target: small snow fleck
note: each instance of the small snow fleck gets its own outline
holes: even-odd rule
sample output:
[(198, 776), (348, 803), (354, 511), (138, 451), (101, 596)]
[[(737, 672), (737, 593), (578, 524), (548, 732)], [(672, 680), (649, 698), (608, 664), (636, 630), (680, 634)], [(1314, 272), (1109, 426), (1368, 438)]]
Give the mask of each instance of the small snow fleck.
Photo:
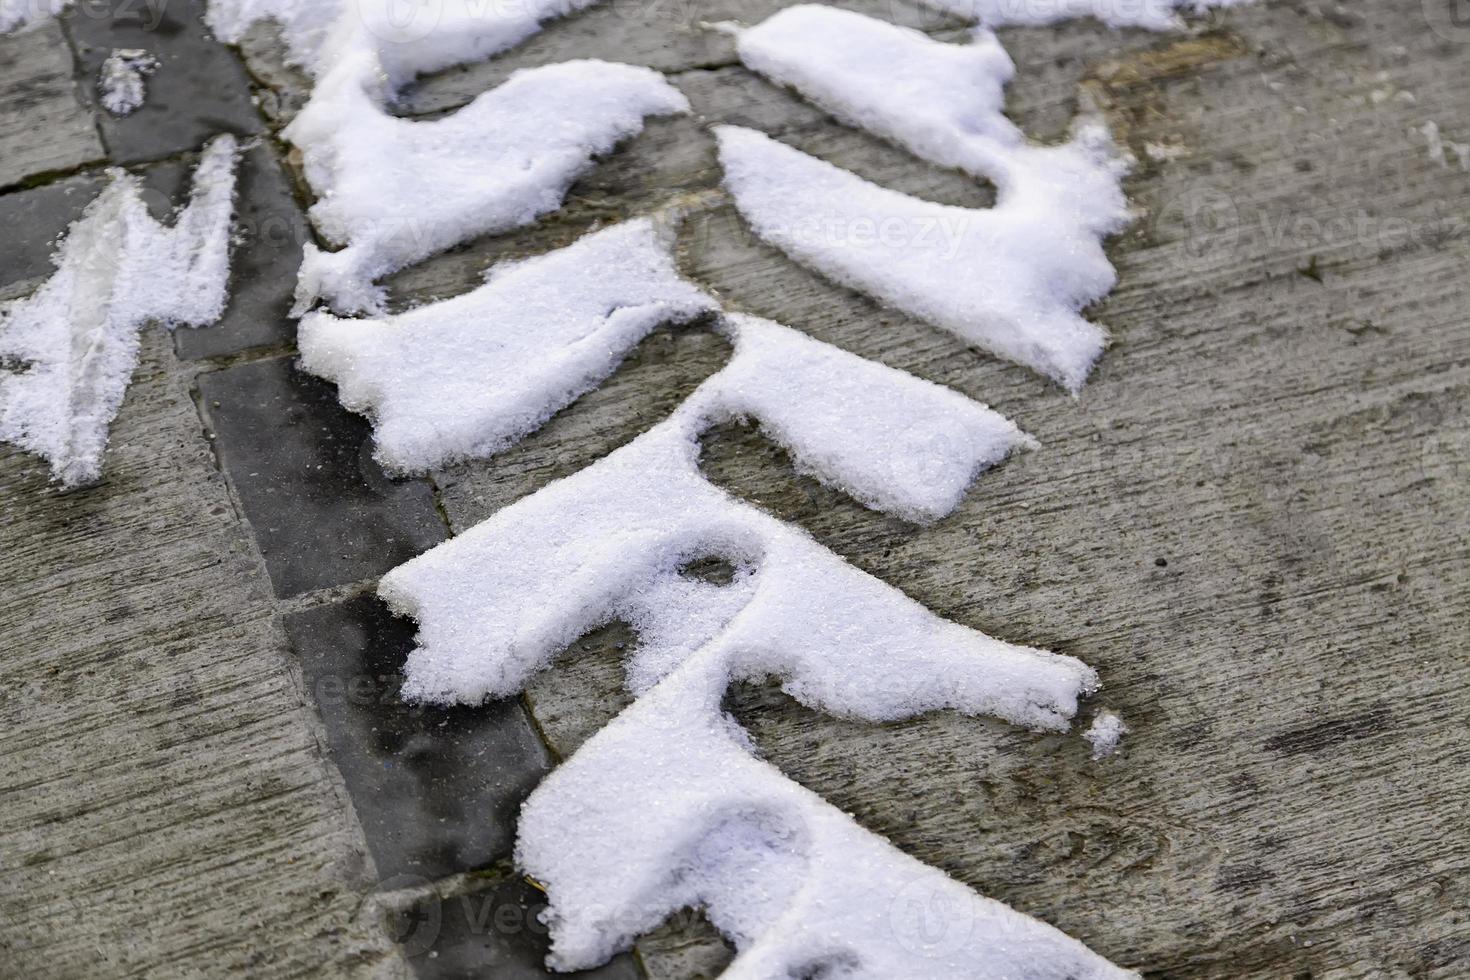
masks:
[(159, 66), (157, 59), (145, 49), (128, 48), (124, 49), (114, 49), (104, 61), (100, 70), (97, 86), (101, 104), (111, 115), (119, 117), (127, 116), (142, 106), (146, 95), (145, 77), (154, 73)]
[(1091, 727), (1082, 735), (1093, 747), (1092, 759), (1098, 760), (1111, 756), (1116, 752), (1121, 739), (1129, 730), (1119, 715), (1110, 711), (1103, 711), (1096, 716)]

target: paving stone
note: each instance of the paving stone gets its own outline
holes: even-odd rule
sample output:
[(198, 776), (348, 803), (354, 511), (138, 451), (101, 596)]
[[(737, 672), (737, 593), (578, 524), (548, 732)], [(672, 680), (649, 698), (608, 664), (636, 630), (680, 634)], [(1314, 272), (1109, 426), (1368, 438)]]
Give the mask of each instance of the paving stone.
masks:
[(6, 230), (0, 237), (0, 288), (28, 279), (49, 276), (54, 269), (51, 259), (58, 239), (102, 189), (106, 180), (99, 175), (87, 174), (56, 181), (42, 186), (0, 195), (0, 227)]
[(493, 701), (477, 707), (437, 707), (406, 704), (399, 695), (403, 660), (414, 645), (415, 624), (395, 616), (373, 595), (286, 616), (285, 627), (301, 663), (305, 688), (325, 724), (331, 756), (345, 780), (381, 878), (412, 874), (429, 880), (488, 866), (509, 856), (518, 806), (550, 767), (550, 756), (518, 700)]
[(353, 977), (388, 980), (398, 955), (389, 939), (355, 913), (376, 881), (346, 794), (322, 755), (261, 564), (203, 437), (185, 377), (160, 330), (142, 333), (140, 363), (113, 431), (101, 485), (57, 493), (41, 459), (0, 445), (0, 816), (0, 976), (30, 980), (129, 977)]
[[(207, 34), (202, 18), (205, 7), (203, 0), (82, 0), (64, 18), (78, 53), (83, 90), (96, 115), (111, 162), (125, 164), (156, 160), (199, 147), (211, 136), (223, 131), (247, 136), (264, 130), (253, 101), (247, 74), (235, 54)], [(96, 82), (103, 60), (116, 48), (145, 49), (159, 61), (159, 68), (146, 79), (146, 99), (141, 107), (125, 117), (112, 116), (97, 104)]]
[(252, 348), (278, 346), (295, 342), (295, 322), (287, 315), (291, 305), (304, 242), (311, 238), (308, 224), (272, 146), (264, 141), (243, 154), (239, 170), (235, 225), (236, 239), (231, 255), (230, 301), (221, 320), (207, 329), (175, 331), (175, 347), (181, 357), (192, 359), (228, 354)]
[(387, 916), (386, 928), (401, 947), (419, 980), (478, 980), (492, 976), (496, 980), (524, 980), (548, 977), (590, 980), (638, 980), (643, 976), (630, 956), (620, 955), (599, 969), (557, 974), (543, 966), (548, 947), (547, 930), (538, 917), (546, 906), (545, 897), (522, 877), (509, 874), (481, 890), (445, 896), (435, 894)]
[(105, 156), (90, 110), (80, 93), (75, 73), (74, 57), (58, 24), (48, 23), (21, 34), (0, 37), (0, 187), (12, 186), (40, 174), (68, 170)]
[(295, 370), (292, 358), (277, 357), (200, 375), (199, 388), (222, 466), (237, 489), (279, 595), (292, 595), (377, 576), (441, 541), (446, 535), (429, 484), (419, 480), (389, 480), (373, 459), (368, 421), (340, 407), (333, 386)]

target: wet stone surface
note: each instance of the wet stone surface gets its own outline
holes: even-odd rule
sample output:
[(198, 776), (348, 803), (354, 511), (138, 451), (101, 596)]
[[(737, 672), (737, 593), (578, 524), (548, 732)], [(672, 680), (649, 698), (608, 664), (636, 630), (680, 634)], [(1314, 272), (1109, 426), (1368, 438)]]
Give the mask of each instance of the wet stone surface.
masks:
[(42, 186), (0, 196), (0, 227), (5, 231), (0, 236), (0, 289), (29, 279), (48, 276), (54, 269), (51, 258), (57, 242), (72, 222), (78, 218), (103, 187), (105, 178), (94, 175), (82, 175), (64, 179)]
[(497, 701), (478, 706), (437, 707), (404, 703), (399, 691), (403, 661), (413, 647), (414, 623), (392, 616), (380, 599), (367, 596), (286, 616), (286, 631), (301, 664), (305, 689), (324, 723), (332, 757), (347, 785), (381, 880), (413, 875), (427, 880), (486, 867), (510, 855), (515, 814), (525, 797), (550, 766), (549, 753), (533, 729), (519, 700)]
[[(203, 22), (204, 0), (82, 0), (63, 19), (77, 51), (81, 92), (91, 103), (112, 163), (130, 164), (159, 159), (200, 147), (208, 138), (224, 131), (247, 136), (264, 131), (243, 66), (230, 50), (209, 36)], [(97, 105), (96, 81), (103, 62), (114, 49), (142, 49), (158, 60), (158, 69), (146, 79), (146, 97), (141, 107), (124, 117), (112, 116)]]
[(295, 321), (288, 317), (304, 242), (311, 240), (307, 221), (292, 193), (291, 186), (272, 147), (263, 141), (243, 153), (237, 174), (237, 200), (234, 225), (235, 243), (231, 253), (230, 299), (221, 320), (207, 329), (175, 332), (175, 345), (180, 358), (195, 359), (230, 354), (253, 348), (277, 347), (295, 342)]
[(287, 596), (376, 577), (444, 539), (446, 532), (427, 481), (389, 479), (374, 460), (368, 420), (345, 410), (337, 401), (335, 387), (296, 370), (293, 358), (279, 357), (203, 374), (197, 383), (220, 463), (235, 487), (264, 556), (277, 595)]

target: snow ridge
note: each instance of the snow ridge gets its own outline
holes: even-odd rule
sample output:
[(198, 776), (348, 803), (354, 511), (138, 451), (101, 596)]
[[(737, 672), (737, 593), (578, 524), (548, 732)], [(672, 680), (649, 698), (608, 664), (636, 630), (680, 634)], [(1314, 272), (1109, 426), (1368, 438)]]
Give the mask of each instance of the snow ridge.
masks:
[(110, 183), (70, 228), (54, 258), (56, 272), (32, 295), (0, 305), (0, 439), (41, 455), (50, 462), (54, 479), (71, 488), (100, 480), (109, 426), (120, 407), (138, 357), (140, 329), (149, 321), (198, 327), (214, 322), (222, 314), (227, 297), (228, 255), (237, 148), (234, 138), (225, 134), (208, 143), (195, 170), (190, 200), (170, 228), (152, 219), (141, 196), (138, 177), (113, 170)]
[[(878, 186), (749, 129), (717, 126), (725, 185), (755, 233), (802, 264), (1000, 356), (1052, 377), (1075, 393), (1105, 345), (1105, 332), (1078, 312), (1110, 291), (1116, 278), (1101, 241), (1127, 224), (1127, 207), (1119, 184), (1126, 168), (1100, 122), (1080, 120), (1069, 143), (1054, 147), (1033, 146), (1003, 114), (1004, 87), (1014, 73), (1013, 63), (990, 32), (980, 29), (968, 46), (938, 42), (919, 32), (832, 7), (792, 6), (738, 35), (738, 51), (745, 66), (796, 91), (847, 124), (866, 129), (935, 164), (993, 180), (999, 194), (995, 208), (976, 210), (934, 204)], [(877, 220), (879, 235), (832, 234)]]
[(573, 61), (521, 71), (456, 112), (435, 120), (412, 120), (391, 115), (385, 108), (416, 75), (488, 57), (533, 35), (543, 21), (585, 7), (591, 0), (523, 0), (505, 5), (466, 0), (404, 6), (384, 0), (339, 5), (335, 18), (281, 0), (214, 0), (209, 21), (226, 40), (237, 40), (253, 21), (270, 18), (281, 21), (294, 58), (315, 76), (312, 98), (281, 135), (301, 150), (304, 172), (318, 199), (309, 214), (323, 236), (344, 248), (326, 253), (308, 243), (298, 282), (296, 312), (300, 316), (320, 298), (340, 312), (382, 312), (384, 294), (374, 283), (385, 275), (473, 237), (520, 227), (559, 207), (568, 188), (601, 155), (642, 128), (644, 117), (688, 111), (684, 96), (652, 69), (595, 61)]

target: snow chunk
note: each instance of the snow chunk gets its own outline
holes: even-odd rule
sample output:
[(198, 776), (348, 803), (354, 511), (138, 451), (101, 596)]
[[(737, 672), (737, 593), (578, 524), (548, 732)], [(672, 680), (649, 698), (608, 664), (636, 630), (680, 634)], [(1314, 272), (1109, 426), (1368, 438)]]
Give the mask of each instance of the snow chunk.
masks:
[(1047, 214), (1028, 206), (1006, 207), (1005, 202), (987, 211), (939, 205), (885, 189), (751, 130), (723, 125), (716, 128), (726, 185), (742, 215), (761, 238), (830, 278), (942, 328), (969, 343), (1053, 377), (1070, 390), (1078, 391), (1104, 346), (1104, 332), (1075, 311), (1109, 291), (1116, 277), (1095, 238), (1048, 235)]
[(71, 4), (71, 0), (0, 0), (0, 35), (22, 32), (37, 27), (42, 23), (58, 15)]
[(528, 434), (559, 410), (606, 378), (638, 342), (661, 323), (687, 320), (715, 306), (712, 300), (677, 276), (665, 239), (649, 220), (638, 220), (587, 236), (567, 248), (494, 270), (488, 283), (469, 293), (396, 316), (365, 320), (341, 319), (326, 313), (309, 313), (301, 322), (299, 341), (303, 368), (336, 383), (345, 406), (376, 418), (377, 458), (390, 470), (418, 472), (459, 458), (489, 456)]
[(160, 67), (157, 59), (145, 49), (113, 49), (101, 66), (97, 85), (100, 101), (104, 109), (114, 116), (127, 116), (142, 106), (146, 96), (145, 77), (154, 73)]
[(169, 228), (153, 220), (142, 200), (139, 178), (114, 170), (110, 183), (71, 227), (55, 256), (56, 272), (32, 295), (0, 305), (0, 439), (41, 455), (50, 461), (54, 477), (70, 488), (99, 480), (109, 423), (116, 416), (138, 357), (138, 332), (147, 321), (203, 327), (219, 318), (227, 298), (229, 232), (237, 148), (232, 136), (219, 136), (207, 146), (196, 169), (190, 201)]
[(1005, 25), (1046, 25), (1065, 20), (1090, 17), (1113, 27), (1136, 27), (1158, 31), (1176, 29), (1183, 26), (1178, 10), (1200, 15), (1212, 8), (1227, 8), (1243, 4), (1250, 0), (1131, 0), (1125, 3), (1114, 0), (920, 0), (926, 4), (993, 27)]
[(1097, 760), (1114, 755), (1121, 739), (1129, 730), (1119, 715), (1110, 711), (1103, 711), (1096, 716), (1090, 728), (1084, 733), (1083, 738), (1093, 746), (1092, 758)]
[(723, 976), (743, 978), (823, 976), (970, 980), (1005, 977), (1092, 980), (1135, 978), (1049, 926), (984, 897), (901, 852), (743, 748), (742, 731), (718, 709), (723, 680), (716, 661), (693, 661), (643, 696), (544, 780), (523, 807), (515, 861), (547, 889), (554, 970), (595, 967), (682, 907), (698, 907), (737, 946), (737, 956)]
[(415, 121), (383, 113), (358, 83), (321, 81), (311, 102), (284, 132), (302, 151), (306, 177), (320, 198), (309, 213), (324, 236), (347, 247), (327, 254), (307, 245), (297, 290), (298, 313), (320, 296), (342, 311), (381, 310), (384, 294), (373, 282), (386, 274), (470, 238), (522, 226), (559, 207), (568, 188), (602, 154), (641, 129), (644, 117), (687, 111), (684, 96), (652, 69), (594, 61), (573, 61), (520, 71), (455, 113), (435, 120)]
[(846, 352), (770, 322), (746, 316), (730, 316), (720, 327), (735, 343), (736, 357), (692, 398), (686, 412), (704, 412), (708, 418), (750, 417), (758, 420), (763, 432), (791, 454), (798, 470), (837, 487), (869, 507), (920, 522), (936, 521), (954, 509), (977, 474), (1004, 459), (1012, 450), (1038, 445), (1003, 416), (956, 392)]
[(1103, 347), (1104, 333), (1076, 312), (1111, 289), (1116, 277), (1101, 247), (1102, 238), (1123, 228), (1128, 216), (1120, 181), (1126, 167), (1100, 122), (1081, 120), (1070, 143), (1054, 147), (1033, 146), (1003, 114), (1004, 87), (1014, 73), (1013, 63), (990, 32), (979, 31), (968, 46), (939, 42), (913, 30), (834, 8), (798, 5), (738, 34), (738, 51), (746, 66), (796, 91), (850, 125), (866, 129), (937, 165), (956, 168), (995, 182), (999, 202), (989, 211), (942, 206), (887, 190), (747, 129), (717, 127), (726, 184), (741, 212), (761, 237), (831, 278), (950, 331), (966, 341), (1049, 375), (1076, 391)]

